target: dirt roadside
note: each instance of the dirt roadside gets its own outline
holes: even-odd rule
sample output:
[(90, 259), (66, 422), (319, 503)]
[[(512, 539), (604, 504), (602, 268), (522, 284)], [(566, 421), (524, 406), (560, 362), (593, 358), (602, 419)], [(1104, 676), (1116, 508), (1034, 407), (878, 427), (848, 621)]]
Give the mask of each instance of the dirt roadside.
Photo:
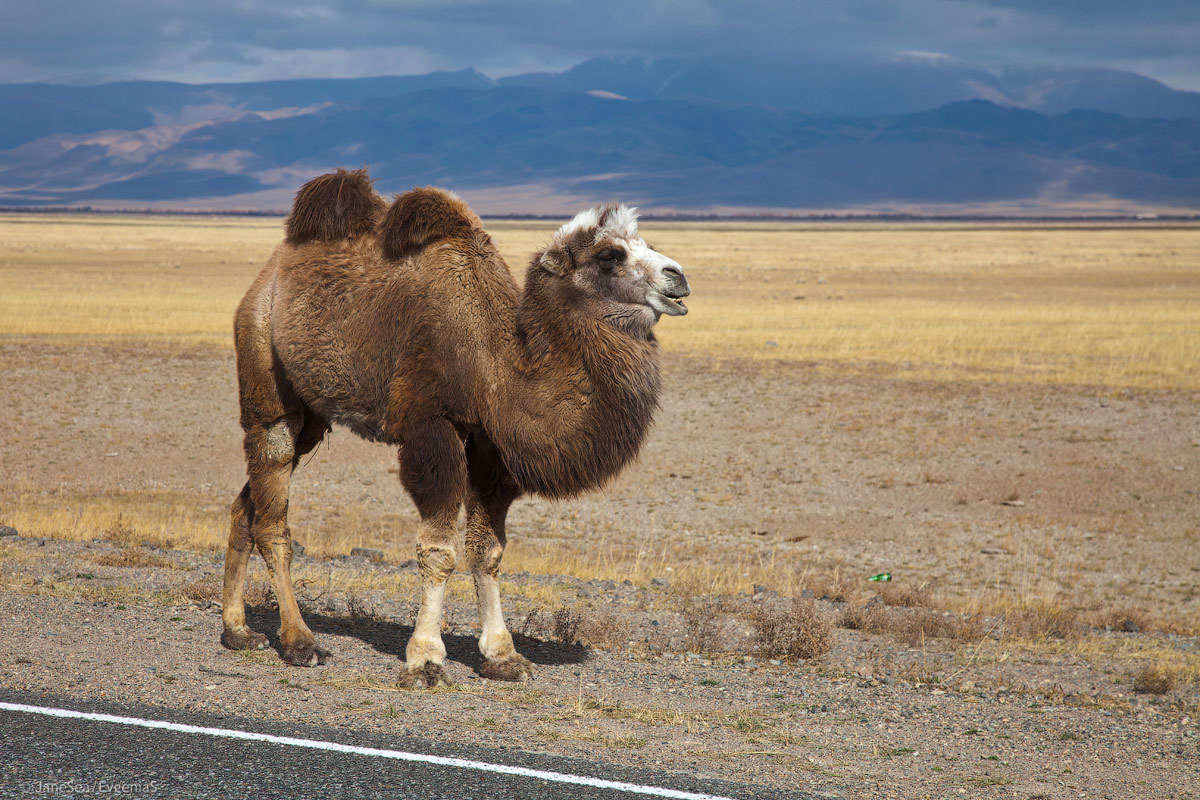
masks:
[[(931, 587), (918, 608), (928, 614), (967, 610), (972, 594), (1059, 597), (1085, 632), (1027, 640), (1002, 634), (995, 615), (982, 615), (976, 636), (917, 639), (838, 627), (832, 652), (811, 661), (774, 660), (754, 650), (753, 609), (776, 601), (773, 585), (706, 598), (665, 570), (630, 583), (549, 575), (508, 575), (503, 589), (506, 612), (539, 676), (531, 685), (492, 684), (475, 677), (477, 622), (468, 578), (455, 576), (446, 620), (454, 690), (414, 694), (393, 689), (415, 605), (411, 567), (359, 558), (301, 559), (298, 570), (310, 623), (337, 659), (313, 671), (286, 667), (273, 652), (241, 655), (220, 649), (216, 585), (221, 556), (104, 541), (66, 542), (29, 531), (0, 539), (0, 684), (14, 690), (309, 721), (609, 760), (852, 797), (1195, 797), (1200, 688), (1183, 679), (1163, 696), (1133, 691), (1132, 676), (1144, 664), (1168, 658), (1194, 671), (1197, 639), (1176, 633), (1200, 614), (1195, 506), (1198, 430), (1195, 395), (1038, 387), (924, 384), (877, 376), (834, 377), (806, 365), (753, 365), (669, 359), (664, 406), (641, 461), (604, 492), (567, 505), (525, 501), (513, 511), (512, 534), (522, 547), (586, 556), (627, 546), (677, 554), (678, 563), (748, 564), (765, 552), (816, 596), (820, 612), (837, 621), (873, 594), (864, 584), (844, 594), (823, 588), (841, 574), (895, 573), (898, 586)], [(241, 482), (231, 363), (218, 351), (151, 352), (10, 342), (0, 345), (0, 380), (12, 423), (0, 444), (1, 524), (21, 503), (81, 503), (106, 493), (173, 492), (219, 514)], [(403, 530), (411, 507), (387, 472), (394, 455), (341, 433), (298, 474), (292, 497), (298, 538), (310, 544), (339, 525), (350, 506), (398, 515)], [(1102, 618), (1125, 609), (1142, 622), (1136, 631), (1104, 630)], [(696, 602), (724, 626), (707, 640), (697, 632)], [(274, 631), (269, 597), (262, 593), (256, 629)], [(553, 611), (573, 610), (584, 630), (555, 622)]]

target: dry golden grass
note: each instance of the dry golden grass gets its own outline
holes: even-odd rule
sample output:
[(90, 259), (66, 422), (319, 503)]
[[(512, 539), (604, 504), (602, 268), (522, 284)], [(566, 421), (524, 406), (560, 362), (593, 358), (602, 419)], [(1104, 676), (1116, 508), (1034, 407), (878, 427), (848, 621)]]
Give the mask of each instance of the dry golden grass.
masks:
[(209, 550), (223, 548), (228, 536), (227, 514), (197, 506), (195, 499), (180, 493), (144, 490), (136, 492), (120, 492), (87, 494), (71, 493), (18, 493), (11, 496), (5, 510), (6, 524), (12, 525), (27, 537), (48, 537), (75, 541), (105, 539), (129, 546), (144, 544), (194, 550)]
[[(648, 223), (642, 226), (647, 239), (685, 265), (694, 290), (688, 324), (663, 325), (660, 332), (666, 349), (732, 358), (804, 360), (837, 370), (886, 370), (902, 376), (1040, 383), (1079, 383), (1119, 387), (1200, 388), (1200, 372), (1194, 354), (1200, 347), (1200, 225), (1058, 225), (727, 223)], [(104, 340), (119, 337), (229, 345), (232, 309), (281, 236), (278, 219), (0, 215), (0, 278), (7, 289), (0, 297), (0, 333)], [(519, 279), (530, 255), (551, 236), (553, 222), (491, 221), (488, 226)]]
[[(652, 223), (642, 225), (647, 239), (686, 266), (694, 291), (687, 320), (669, 320), (658, 329), (666, 350), (734, 360), (800, 360), (839, 372), (880, 371), (897, 377), (1200, 390), (1200, 225), (1169, 225)], [(119, 339), (145, 346), (198, 343), (229, 349), (232, 309), (281, 236), (280, 219), (0, 215), (0, 335), (104, 343)], [(758, 583), (790, 596), (803, 589), (860, 604), (871, 595), (856, 570), (815, 570), (748, 549), (719, 562), (655, 545), (631, 553), (624, 536), (591, 537), (581, 549), (528, 547), (517, 537), (505, 555), (505, 571), (566, 574), (643, 583), (660, 576), (699, 595), (733, 594)], [(4, 521), (31, 535), (208, 550), (223, 550), (228, 532), (228, 509), (182, 493), (143, 490), (59, 495), (8, 487)], [(941, 598), (888, 586), (884, 600), (895, 605), (948, 607), (966, 614), (1005, 615), (1031, 639), (1054, 637), (1076, 625), (1054, 569), (1072, 568), (1068, 558), (1041, 565), (1033, 558), (1015, 565), (1012, 589), (986, 586), (968, 599)], [(349, 505), (323, 528), (332, 534), (304, 542), (315, 557), (342, 555), (355, 546), (380, 547), (391, 562), (413, 556), (415, 517), (373, 514)], [(553, 233), (553, 222), (488, 221), (489, 228), (519, 279), (529, 256)], [(1138, 626), (1195, 631), (1195, 621), (1137, 622)], [(333, 511), (296, 508), (297, 530), (305, 530), (304, 515)], [(931, 485), (947, 479), (930, 472), (924, 478)]]

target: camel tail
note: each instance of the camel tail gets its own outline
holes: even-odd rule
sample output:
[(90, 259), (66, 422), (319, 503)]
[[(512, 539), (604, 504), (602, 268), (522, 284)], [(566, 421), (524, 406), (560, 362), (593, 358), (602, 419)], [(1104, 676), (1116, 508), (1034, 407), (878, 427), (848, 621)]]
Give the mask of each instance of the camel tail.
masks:
[(286, 224), (286, 237), (288, 242), (296, 245), (314, 241), (327, 242), (367, 233), (373, 229), (378, 213), (384, 208), (384, 201), (374, 192), (372, 180), (364, 169), (350, 171), (339, 169), (335, 172), (321, 175), (309, 181), (298, 191)]
[(379, 226), (380, 243), (385, 257), (395, 260), (438, 239), (450, 237), (469, 237), (483, 225), (465, 202), (451, 192), (433, 187), (422, 187), (396, 196)]

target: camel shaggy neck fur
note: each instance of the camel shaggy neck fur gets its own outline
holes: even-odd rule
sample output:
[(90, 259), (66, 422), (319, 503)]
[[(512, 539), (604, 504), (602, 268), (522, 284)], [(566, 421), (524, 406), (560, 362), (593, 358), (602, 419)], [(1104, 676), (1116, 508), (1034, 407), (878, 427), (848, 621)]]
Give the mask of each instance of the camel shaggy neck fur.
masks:
[(250, 288), (234, 318), (244, 446), (249, 480), (234, 504), (225, 575), (222, 643), (236, 649), (266, 647), (267, 639), (246, 626), (243, 601), (246, 562), (255, 547), (267, 562), (280, 604), (282, 657), (291, 664), (316, 665), (327, 658), (301, 617), (290, 583), (291, 539), (286, 517), (289, 480), (300, 458), (317, 445), (334, 422), (366, 438), (399, 445), (400, 478), (421, 514), (417, 550), (423, 590), (416, 625), (407, 649), (407, 684), (427, 687), (447, 682), (440, 630), (445, 583), (457, 562), (457, 519), (466, 506), (466, 558), (475, 580), (483, 623), (480, 642), (485, 677), (523, 681), (533, 669), (515, 650), (501, 613), (497, 580), (508, 508), (524, 492), (564, 498), (604, 484), (635, 456), (650, 424), (660, 389), (657, 343), (652, 328), (662, 314), (681, 315), (689, 289), (679, 264), (651, 249), (638, 234), (636, 211), (621, 205), (596, 206), (572, 218), (530, 262), (522, 292), (477, 216), (455, 195), (437, 188), (416, 188), (386, 204), (374, 191), (365, 171), (339, 171), (310, 180), (300, 191), (286, 225), (287, 235)]

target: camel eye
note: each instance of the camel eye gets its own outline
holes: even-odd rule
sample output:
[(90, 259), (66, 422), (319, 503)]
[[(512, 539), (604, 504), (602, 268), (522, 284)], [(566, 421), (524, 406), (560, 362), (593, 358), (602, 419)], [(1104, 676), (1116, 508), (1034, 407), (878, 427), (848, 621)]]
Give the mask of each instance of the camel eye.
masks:
[(625, 252), (622, 248), (610, 247), (603, 250), (598, 253), (597, 258), (602, 262), (606, 262), (610, 264), (615, 263), (619, 263), (623, 261), (625, 256)]

